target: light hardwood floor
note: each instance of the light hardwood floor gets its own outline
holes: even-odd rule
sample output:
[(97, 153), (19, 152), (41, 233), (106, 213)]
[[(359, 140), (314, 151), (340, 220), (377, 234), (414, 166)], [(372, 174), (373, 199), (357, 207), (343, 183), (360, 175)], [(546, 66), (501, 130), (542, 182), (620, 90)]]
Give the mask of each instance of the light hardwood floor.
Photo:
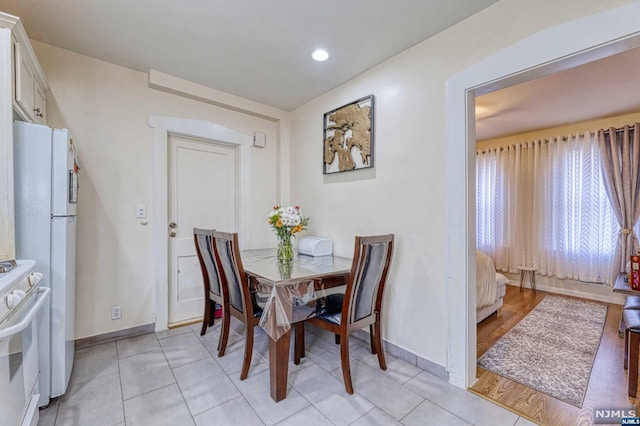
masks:
[[(618, 328), (621, 316), (621, 305), (607, 304), (608, 310), (603, 334), (593, 367), (587, 392), (581, 409), (478, 367), (478, 380), (470, 390), (537, 423), (544, 425), (593, 425), (594, 408), (637, 408), (637, 399), (627, 397), (627, 379), (623, 364), (624, 340), (618, 336)], [(478, 325), (477, 332), (478, 337), (477, 356), (481, 356), (502, 336), (525, 316), (549, 293), (541, 291), (534, 292), (528, 289), (521, 290), (517, 287), (507, 285), (507, 292), (504, 299), (505, 305), (498, 315), (493, 314)]]

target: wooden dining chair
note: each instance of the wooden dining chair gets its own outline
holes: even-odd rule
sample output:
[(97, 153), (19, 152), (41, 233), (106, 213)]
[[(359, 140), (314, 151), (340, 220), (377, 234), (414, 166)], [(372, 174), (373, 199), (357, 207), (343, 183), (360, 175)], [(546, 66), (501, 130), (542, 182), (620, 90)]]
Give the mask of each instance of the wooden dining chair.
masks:
[(223, 317), (221, 343), (219, 354), (224, 354), (229, 335), (230, 315), (246, 324), (244, 359), (240, 379), (243, 380), (247, 378), (252, 357), (254, 333), (254, 326), (258, 325), (262, 314), (262, 310), (253, 299), (243, 267), (238, 244), (238, 234), (213, 231), (212, 236), (215, 257), (218, 267), (221, 284), (225, 288), (227, 297), (223, 309)]
[[(204, 297), (204, 311), (202, 327), (200, 335), (205, 335), (208, 328), (214, 325), (215, 309), (216, 303), (221, 305), (224, 310), (224, 298), (223, 289), (221, 285), (212, 243), (212, 234), (213, 230), (207, 229), (194, 228), (193, 232), (195, 246), (203, 277)], [(222, 344), (223, 332), (224, 327), (221, 325), (221, 335), (218, 344), (218, 352)], [(222, 319), (223, 325), (225, 320), (223, 315)]]
[[(353, 388), (350, 370), (349, 351), (349, 335), (353, 332), (369, 325), (370, 331), (372, 353), (377, 355), (380, 368), (386, 371), (386, 363), (382, 346), (381, 330), (382, 303), (385, 286), (393, 252), (394, 234), (376, 236), (356, 237), (352, 266), (343, 300), (341, 306), (333, 307), (329, 305), (316, 316), (305, 321), (333, 332), (336, 336), (336, 343), (340, 343), (341, 363), (344, 381), (347, 393), (353, 394)], [(304, 322), (295, 323), (295, 332), (294, 363), (299, 364), (300, 358), (304, 356)]]

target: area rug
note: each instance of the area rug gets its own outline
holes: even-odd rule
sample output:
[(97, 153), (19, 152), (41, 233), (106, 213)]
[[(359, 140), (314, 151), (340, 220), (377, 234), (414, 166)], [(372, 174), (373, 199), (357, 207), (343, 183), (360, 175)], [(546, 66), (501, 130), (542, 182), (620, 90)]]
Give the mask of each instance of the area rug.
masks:
[(532, 311), (505, 335), (496, 342), (478, 361), (478, 366), (580, 408), (588, 385), (592, 367), (599, 345), (607, 312), (607, 306), (599, 303), (554, 296), (546, 296)]

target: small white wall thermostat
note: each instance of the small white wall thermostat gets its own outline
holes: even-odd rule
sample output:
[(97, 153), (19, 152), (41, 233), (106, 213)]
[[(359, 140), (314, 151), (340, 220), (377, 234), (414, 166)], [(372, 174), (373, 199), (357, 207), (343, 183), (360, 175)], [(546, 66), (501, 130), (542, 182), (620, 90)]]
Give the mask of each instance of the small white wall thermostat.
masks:
[(146, 217), (146, 205), (144, 204), (137, 204), (136, 207), (136, 212), (135, 214), (136, 218), (141, 219), (147, 218)]
[(266, 146), (266, 134), (261, 132), (256, 132), (255, 131), (254, 136), (253, 146), (263, 148)]

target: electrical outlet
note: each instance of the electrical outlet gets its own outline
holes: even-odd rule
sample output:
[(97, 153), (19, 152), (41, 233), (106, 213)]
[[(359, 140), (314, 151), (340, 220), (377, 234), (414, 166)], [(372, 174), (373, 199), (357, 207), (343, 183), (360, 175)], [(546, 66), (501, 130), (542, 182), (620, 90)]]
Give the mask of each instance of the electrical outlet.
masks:
[(111, 319), (114, 320), (121, 319), (122, 317), (122, 307), (118, 305), (119, 306), (112, 306), (111, 311)]
[(142, 219), (146, 218), (146, 205), (144, 204), (137, 204), (136, 206), (136, 210), (135, 214), (136, 218)]

